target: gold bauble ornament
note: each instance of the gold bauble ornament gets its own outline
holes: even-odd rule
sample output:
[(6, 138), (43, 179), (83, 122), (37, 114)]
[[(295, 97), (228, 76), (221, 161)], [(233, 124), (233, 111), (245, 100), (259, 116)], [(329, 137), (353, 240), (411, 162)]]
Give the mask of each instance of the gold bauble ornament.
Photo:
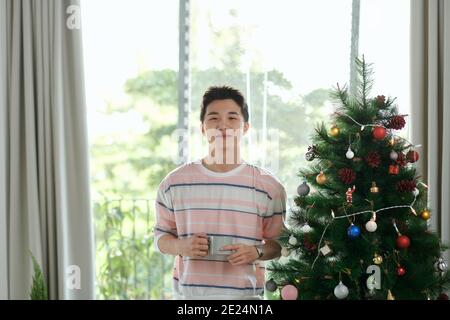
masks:
[(395, 300), (395, 298), (391, 292), (392, 291), (388, 290), (387, 299), (388, 300)]
[(339, 126), (338, 128), (335, 124), (334, 126), (331, 127), (330, 131), (330, 135), (334, 137), (338, 136), (340, 132)]
[(375, 254), (373, 260), (374, 263), (378, 265), (382, 264), (383, 262), (383, 257), (381, 255), (377, 254)]
[(322, 170), (317, 176), (316, 178), (316, 182), (321, 185), (325, 184), (326, 182), (326, 177)]
[(373, 193), (377, 193), (379, 192), (379, 188), (377, 187), (375, 182), (372, 182), (372, 187), (371, 185), (370, 192)]
[(429, 210), (427, 209), (426, 209), (422, 211), (421, 214), (421, 218), (424, 220), (428, 220), (430, 218), (430, 214), (431, 215)]
[(389, 142), (388, 143), (390, 147), (391, 145), (391, 147), (395, 145), (396, 143), (396, 139), (393, 137), (392, 136), (389, 140)]

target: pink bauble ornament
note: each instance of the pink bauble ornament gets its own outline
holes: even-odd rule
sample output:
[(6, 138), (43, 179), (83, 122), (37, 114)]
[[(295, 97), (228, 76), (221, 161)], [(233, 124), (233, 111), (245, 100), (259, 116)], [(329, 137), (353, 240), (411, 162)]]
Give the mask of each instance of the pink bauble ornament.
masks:
[(296, 287), (292, 285), (287, 285), (283, 287), (281, 291), (281, 296), (283, 300), (296, 300), (298, 296), (298, 291)]

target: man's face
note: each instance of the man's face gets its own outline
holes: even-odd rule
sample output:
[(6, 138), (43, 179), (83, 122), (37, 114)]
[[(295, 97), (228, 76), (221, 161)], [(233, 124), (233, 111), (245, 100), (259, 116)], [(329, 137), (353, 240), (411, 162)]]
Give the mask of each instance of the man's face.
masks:
[[(239, 145), (241, 137), (249, 130), (249, 123), (245, 122), (239, 106), (233, 99), (225, 99), (223, 100), (215, 100), (208, 105), (205, 115), (204, 121), (201, 125), (202, 134), (206, 136), (209, 143), (217, 142), (221, 143), (227, 148), (232, 147), (233, 142)], [(233, 139), (234, 136), (237, 139)]]

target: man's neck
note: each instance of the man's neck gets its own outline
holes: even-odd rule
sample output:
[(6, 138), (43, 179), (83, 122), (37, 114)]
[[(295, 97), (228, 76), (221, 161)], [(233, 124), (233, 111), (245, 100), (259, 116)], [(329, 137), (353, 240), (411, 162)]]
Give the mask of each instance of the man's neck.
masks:
[(232, 170), (235, 168), (239, 167), (243, 162), (244, 161), (240, 158), (236, 161), (231, 161), (233, 162), (227, 161), (228, 163), (217, 163), (214, 158), (210, 155), (202, 159), (202, 165), (206, 167), (208, 169), (215, 172), (227, 172)]

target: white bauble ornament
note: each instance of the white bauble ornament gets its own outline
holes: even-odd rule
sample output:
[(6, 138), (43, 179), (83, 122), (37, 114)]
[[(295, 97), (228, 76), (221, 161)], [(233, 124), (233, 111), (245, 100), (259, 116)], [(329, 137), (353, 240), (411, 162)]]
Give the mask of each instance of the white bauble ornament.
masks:
[(372, 219), (368, 221), (365, 225), (366, 230), (369, 232), (375, 232), (377, 229), (377, 223)]
[(309, 223), (308, 225), (307, 223), (303, 225), (300, 229), (300, 231), (304, 233), (308, 233), (308, 232), (312, 231), (312, 229), (309, 225)]
[(351, 149), (350, 147), (349, 147), (346, 153), (346, 158), (349, 159), (353, 159), (354, 155), (354, 153)]
[(392, 150), (390, 153), (390, 159), (394, 161), (396, 161), (398, 158), (398, 153), (396, 151)]
[(334, 295), (339, 299), (344, 299), (348, 296), (349, 292), (348, 288), (340, 281), (340, 283), (335, 287), (334, 291)]
[(290, 243), (288, 244), (295, 245), (297, 244), (297, 238), (295, 238), (292, 234), (289, 238), (288, 242)]
[(419, 189), (418, 188), (414, 188), (414, 190), (412, 192), (415, 197), (417, 197), (419, 194)]

